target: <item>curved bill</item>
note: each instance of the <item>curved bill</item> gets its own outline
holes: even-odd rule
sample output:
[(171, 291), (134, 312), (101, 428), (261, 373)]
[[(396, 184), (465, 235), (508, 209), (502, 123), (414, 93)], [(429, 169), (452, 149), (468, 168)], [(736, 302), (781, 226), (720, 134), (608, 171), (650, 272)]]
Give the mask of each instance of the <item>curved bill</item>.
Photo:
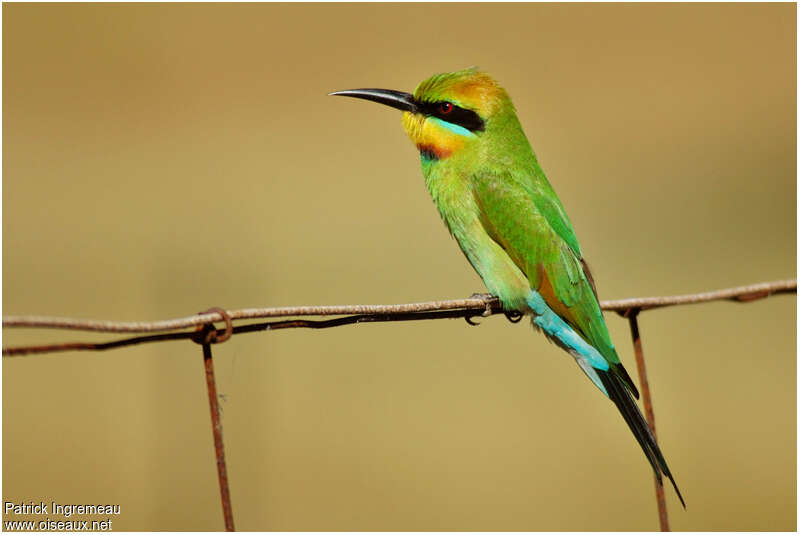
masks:
[(400, 110), (412, 112), (417, 112), (417, 106), (411, 94), (399, 91), (382, 89), (352, 89), (350, 90), (345, 90), (329, 93), (329, 96), (345, 96), (363, 99), (383, 104)]

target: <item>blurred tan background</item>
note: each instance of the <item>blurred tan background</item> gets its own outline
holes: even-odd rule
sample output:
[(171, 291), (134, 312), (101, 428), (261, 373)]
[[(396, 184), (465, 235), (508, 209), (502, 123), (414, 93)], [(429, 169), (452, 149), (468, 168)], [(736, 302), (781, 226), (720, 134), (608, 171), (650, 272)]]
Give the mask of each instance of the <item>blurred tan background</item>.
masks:
[[(224, 307), (401, 302), (464, 297), (484, 289), (439, 219), (423, 183), (416, 152), (402, 131), (399, 112), (375, 104), (326, 97), (333, 90), (367, 86), (409, 90), (432, 73), (478, 65), (497, 77), (511, 93), (527, 133), (573, 222), (604, 299), (692, 292), (796, 276), (796, 30), (794, 5), (487, 5), (479, 4), (293, 5), (3, 5), (3, 11), (3, 312), (141, 321), (185, 316), (215, 305)], [(650, 530), (658, 527), (650, 468), (623, 420), (564, 353), (524, 325), (493, 317), (476, 329), (461, 321), (436, 321), (241, 335), (214, 349), (235, 520), (241, 530)], [(170, 342), (95, 354), (75, 353), (3, 359), (3, 500), (122, 504), (114, 529), (216, 530), (222, 523), (200, 349), (188, 342)], [(745, 305), (720, 303), (647, 312), (640, 318), (661, 443), (689, 506), (685, 512), (667, 489), (673, 527), (682, 530), (796, 530), (796, 298), (784, 296)], [(94, 338), (77, 332), (4, 331), (4, 345)], [(636, 374), (626, 321), (607, 316), (625, 366)]]

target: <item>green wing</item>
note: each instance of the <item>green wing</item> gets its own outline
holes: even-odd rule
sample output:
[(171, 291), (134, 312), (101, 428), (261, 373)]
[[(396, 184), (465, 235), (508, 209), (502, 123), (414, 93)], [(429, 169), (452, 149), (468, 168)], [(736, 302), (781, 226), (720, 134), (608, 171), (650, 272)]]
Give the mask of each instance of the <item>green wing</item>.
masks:
[(481, 211), (481, 222), (487, 232), (506, 252), (527, 277), (532, 288), (538, 291), (553, 310), (575, 329), (578, 334), (599, 351), (617, 373), (638, 397), (635, 386), (621, 364), (607, 329), (586, 264), (582, 259), (578, 242), (568, 218), (554, 191), (544, 176), (519, 176), (506, 171), (501, 173), (483, 172), (472, 177), (473, 193)]

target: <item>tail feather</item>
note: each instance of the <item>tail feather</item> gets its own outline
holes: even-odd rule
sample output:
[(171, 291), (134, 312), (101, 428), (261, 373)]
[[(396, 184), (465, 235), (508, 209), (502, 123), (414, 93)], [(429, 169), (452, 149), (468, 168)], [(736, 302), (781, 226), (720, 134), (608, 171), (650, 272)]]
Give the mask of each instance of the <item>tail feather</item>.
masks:
[(629, 375), (626, 369), (620, 364), (616, 364), (618, 365), (613, 366), (615, 373), (621, 378), (625, 385), (632, 394), (635, 399), (639, 400), (639, 393), (633, 381)]
[(580, 367), (595, 384), (602, 391), (615, 403), (645, 454), (653, 469), (660, 485), (662, 473), (669, 478), (684, 508), (685, 503), (651, 431), (633, 399), (632, 394), (638, 398), (638, 392), (631, 378), (617, 359), (613, 363), (604, 356), (570, 325), (554, 312), (537, 291), (532, 290), (527, 301), (533, 313), (532, 322), (533, 326), (542, 330), (546, 336), (573, 356)]
[(630, 393), (621, 379), (614, 372), (595, 369), (609, 397), (616, 405), (640, 445), (653, 469), (657, 479), (661, 485), (662, 480), (661, 476), (662, 472), (670, 481), (682, 505), (686, 507), (684, 500), (675, 482), (662, 453), (650, 428), (638, 408)]

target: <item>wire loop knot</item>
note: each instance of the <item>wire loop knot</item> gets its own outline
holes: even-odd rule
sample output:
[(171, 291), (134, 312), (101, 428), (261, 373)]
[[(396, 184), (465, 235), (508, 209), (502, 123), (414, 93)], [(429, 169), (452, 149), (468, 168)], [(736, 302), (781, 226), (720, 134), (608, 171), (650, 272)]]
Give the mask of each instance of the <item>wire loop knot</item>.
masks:
[(198, 326), (196, 334), (191, 339), (198, 344), (204, 345), (221, 343), (226, 341), (232, 336), (233, 332), (232, 320), (227, 311), (220, 307), (213, 307), (198, 314), (202, 314), (219, 313), (225, 323), (225, 329), (224, 333), (218, 336), (217, 331), (212, 322)]

